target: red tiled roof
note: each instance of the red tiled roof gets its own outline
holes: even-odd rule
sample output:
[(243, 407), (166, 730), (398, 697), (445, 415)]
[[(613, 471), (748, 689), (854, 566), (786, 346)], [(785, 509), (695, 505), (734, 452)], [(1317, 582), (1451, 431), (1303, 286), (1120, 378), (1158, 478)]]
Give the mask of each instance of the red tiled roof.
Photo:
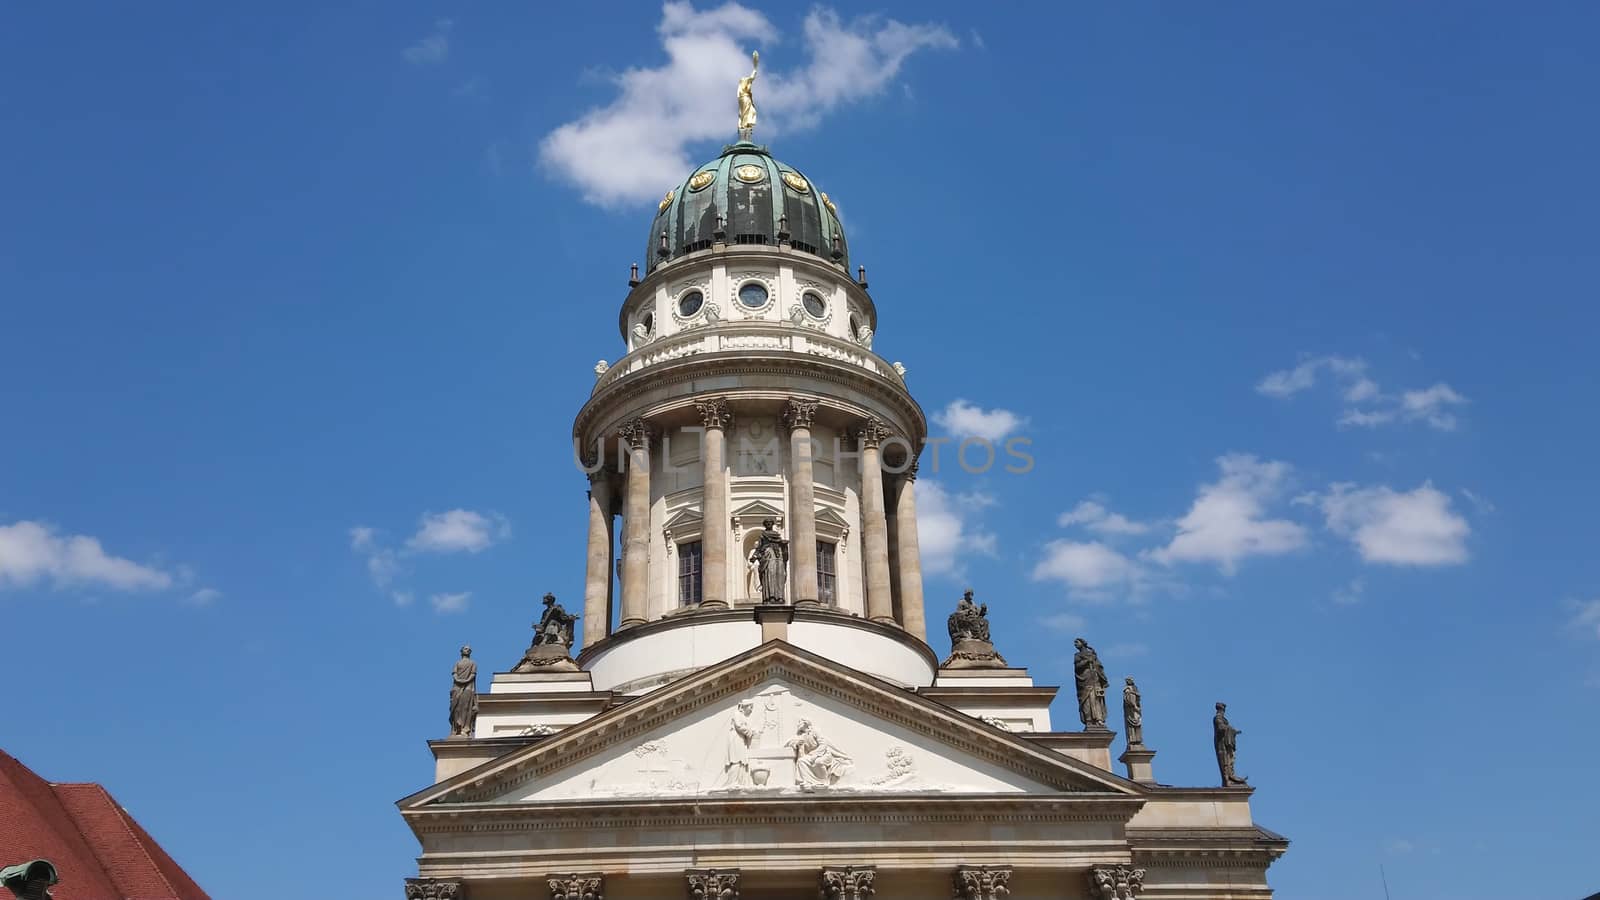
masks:
[(207, 894), (168, 856), (148, 833), (98, 784), (50, 784), (5, 752), (0, 750), (0, 846), (8, 857), (0, 863), (19, 862), (34, 858), (49, 859), (57, 868), (61, 882), (51, 890), (55, 900), (210, 900)]

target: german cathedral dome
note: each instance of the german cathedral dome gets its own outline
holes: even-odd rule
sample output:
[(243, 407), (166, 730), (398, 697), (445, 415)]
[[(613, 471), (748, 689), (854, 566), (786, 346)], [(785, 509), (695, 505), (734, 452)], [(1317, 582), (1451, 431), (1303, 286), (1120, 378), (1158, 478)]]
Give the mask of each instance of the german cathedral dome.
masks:
[(718, 157), (696, 168), (681, 184), (666, 193), (651, 226), (646, 255), (648, 273), (682, 256), (711, 247), (715, 243), (773, 245), (786, 241), (793, 249), (813, 254), (848, 271), (848, 245), (831, 200), (796, 169), (772, 157), (766, 147), (745, 141), (726, 146)]

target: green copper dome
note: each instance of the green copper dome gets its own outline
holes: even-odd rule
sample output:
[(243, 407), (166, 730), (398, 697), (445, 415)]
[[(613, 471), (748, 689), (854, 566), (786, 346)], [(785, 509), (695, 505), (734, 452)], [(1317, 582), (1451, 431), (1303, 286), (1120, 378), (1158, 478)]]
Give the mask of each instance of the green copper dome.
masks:
[(646, 256), (647, 273), (685, 254), (708, 248), (720, 240), (730, 244), (777, 245), (782, 238), (793, 248), (834, 263), (848, 272), (848, 246), (837, 216), (826, 196), (797, 170), (773, 158), (766, 147), (744, 141), (725, 147), (721, 155), (699, 167), (664, 197), (651, 227)]

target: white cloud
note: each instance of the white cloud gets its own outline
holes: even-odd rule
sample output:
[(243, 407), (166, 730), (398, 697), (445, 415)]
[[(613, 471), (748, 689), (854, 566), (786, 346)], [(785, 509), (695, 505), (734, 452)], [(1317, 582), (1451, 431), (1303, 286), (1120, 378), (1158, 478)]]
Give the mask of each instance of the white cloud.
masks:
[(1331, 600), (1335, 605), (1348, 606), (1359, 604), (1363, 598), (1365, 587), (1364, 579), (1358, 577), (1354, 579), (1347, 585), (1334, 590)]
[(0, 590), (9, 586), (26, 587), (48, 580), (54, 588), (95, 585), (126, 591), (167, 589), (175, 583), (173, 575), (156, 568), (142, 565), (127, 559), (107, 554), (98, 539), (83, 535), (61, 535), (48, 523), (23, 520), (10, 525), (0, 525)]
[(1347, 483), (1332, 485), (1328, 493), (1315, 498), (1331, 531), (1351, 539), (1365, 562), (1400, 565), (1435, 566), (1463, 563), (1469, 558), (1465, 542), (1471, 531), (1466, 519), (1453, 511), (1450, 497), (1427, 483), (1409, 492), (1398, 492), (1387, 486), (1359, 487)]
[(414, 593), (410, 591), (395, 591), (391, 593), (391, 598), (395, 605), (399, 607), (406, 607), (411, 605), (415, 599)]
[(386, 587), (400, 574), (401, 566), (397, 555), (393, 549), (383, 546), (378, 539), (376, 529), (364, 526), (356, 526), (349, 530), (351, 550), (365, 557), (369, 576), (378, 587)]
[(1039, 624), (1049, 630), (1064, 633), (1080, 633), (1084, 631), (1087, 622), (1081, 615), (1063, 612), (1044, 616), (1038, 619)]
[[(687, 175), (694, 162), (688, 154), (692, 143), (733, 139), (736, 125), (734, 86), (750, 69), (750, 49), (781, 42), (779, 31), (762, 13), (735, 3), (698, 11), (689, 2), (667, 2), (657, 29), (667, 59), (655, 68), (632, 68), (613, 77), (621, 94), (609, 103), (555, 129), (540, 142), (540, 160), (561, 178), (580, 188), (588, 201), (609, 207), (654, 200)], [(958, 40), (944, 27), (865, 16), (844, 23), (834, 10), (816, 6), (803, 21), (804, 62), (798, 69), (761, 68), (755, 90), (760, 139), (812, 127), (835, 108), (880, 94), (893, 81), (907, 57), (921, 50), (957, 47)]]
[(1140, 642), (1125, 642), (1114, 644), (1106, 648), (1103, 654), (1105, 658), (1114, 660), (1120, 658), (1142, 657), (1149, 654), (1150, 649), (1147, 644)]
[(1569, 623), (1571, 627), (1592, 633), (1596, 638), (1600, 638), (1600, 598), (1575, 603), (1575, 614)]
[(194, 591), (188, 598), (188, 602), (197, 606), (204, 606), (209, 605), (222, 597), (223, 593), (219, 590), (207, 587)]
[(1132, 520), (1121, 514), (1112, 512), (1101, 503), (1094, 500), (1083, 500), (1071, 510), (1058, 516), (1058, 524), (1063, 527), (1081, 526), (1089, 530), (1108, 535), (1135, 535), (1147, 533), (1151, 528), (1150, 524)]
[(431, 33), (403, 51), (402, 55), (409, 63), (421, 65), (443, 63), (449, 56), (449, 34), (454, 22), (446, 17), (436, 21), (434, 29)]
[(1458, 421), (1453, 409), (1465, 405), (1468, 399), (1443, 382), (1418, 390), (1403, 390), (1397, 395), (1384, 393), (1376, 381), (1368, 376), (1368, 363), (1362, 359), (1330, 355), (1306, 359), (1293, 368), (1270, 373), (1256, 385), (1256, 392), (1272, 397), (1287, 398), (1315, 386), (1326, 370), (1340, 386), (1345, 407), (1336, 421), (1339, 426), (1372, 428), (1397, 422), (1411, 423), (1422, 422), (1437, 430), (1450, 431), (1457, 427)]
[(436, 612), (440, 614), (451, 614), (466, 611), (471, 595), (470, 591), (459, 593), (441, 593), (432, 595), (428, 600)]
[(509, 524), (504, 517), (494, 513), (485, 514), (463, 509), (455, 509), (440, 514), (427, 513), (422, 517), (418, 531), (405, 543), (408, 549), (415, 552), (450, 553), (457, 552), (478, 553), (511, 534)]
[(1275, 461), (1264, 462), (1249, 454), (1228, 454), (1216, 460), (1223, 474), (1218, 481), (1202, 486), (1190, 510), (1177, 521), (1178, 532), (1167, 546), (1151, 551), (1148, 556), (1166, 565), (1176, 562), (1209, 562), (1218, 564), (1224, 573), (1233, 574), (1239, 561), (1250, 556), (1268, 556), (1289, 553), (1306, 545), (1306, 528), (1286, 519), (1267, 518), (1266, 506), (1281, 495), (1292, 468), (1287, 463)]
[(963, 558), (972, 554), (994, 555), (997, 548), (995, 534), (983, 530), (976, 520), (980, 510), (995, 503), (994, 497), (979, 493), (950, 494), (939, 483), (929, 480), (917, 482), (917, 521), (919, 549), (924, 571), (929, 574), (952, 575), (959, 573)]
[(1059, 581), (1075, 592), (1092, 594), (1105, 592), (1118, 588), (1132, 588), (1140, 578), (1140, 570), (1136, 563), (1116, 550), (1098, 542), (1079, 542), (1062, 539), (1048, 542), (1044, 548), (1044, 557), (1033, 567), (1032, 578), (1036, 581), (1050, 580)]
[(1456, 416), (1448, 410), (1452, 407), (1467, 404), (1467, 399), (1442, 382), (1422, 390), (1403, 391), (1400, 398), (1402, 415), (1407, 421), (1422, 421), (1439, 430), (1454, 430), (1457, 424)]
[(934, 421), (954, 438), (976, 437), (997, 444), (1027, 423), (1027, 419), (1009, 410), (998, 408), (988, 410), (958, 398), (947, 405), (944, 410), (934, 413)]

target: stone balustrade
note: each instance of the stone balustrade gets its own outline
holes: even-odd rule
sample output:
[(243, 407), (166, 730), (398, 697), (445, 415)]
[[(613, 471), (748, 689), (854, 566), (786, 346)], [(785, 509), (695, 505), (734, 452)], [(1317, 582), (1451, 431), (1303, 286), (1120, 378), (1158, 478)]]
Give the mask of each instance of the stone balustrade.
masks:
[(594, 394), (638, 372), (690, 356), (728, 352), (754, 351), (804, 354), (855, 366), (898, 384), (904, 384), (904, 379), (890, 363), (856, 342), (833, 336), (811, 328), (778, 322), (722, 322), (713, 325), (703, 326), (664, 336), (630, 352), (608, 368), (597, 380), (594, 389)]

